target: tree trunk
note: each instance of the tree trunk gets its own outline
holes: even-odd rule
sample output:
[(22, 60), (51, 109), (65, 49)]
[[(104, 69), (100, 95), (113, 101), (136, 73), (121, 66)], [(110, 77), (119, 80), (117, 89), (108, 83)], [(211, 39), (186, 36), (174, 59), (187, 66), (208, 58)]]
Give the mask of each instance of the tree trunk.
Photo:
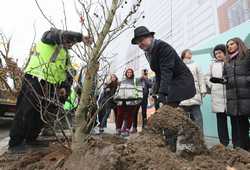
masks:
[(76, 115), (76, 129), (73, 138), (73, 142), (72, 146), (73, 150), (78, 150), (81, 145), (84, 141), (89, 133), (89, 129), (87, 128), (86, 130), (86, 127), (89, 122), (88, 118), (88, 114), (91, 114), (90, 111), (93, 110), (93, 105), (91, 105), (91, 100), (95, 97), (92, 89), (94, 85), (94, 79), (97, 75), (97, 74), (99, 67), (99, 58), (101, 55), (101, 48), (103, 47), (105, 39), (110, 30), (116, 11), (118, 7), (118, 0), (112, 0), (112, 4), (107, 18), (100, 34), (99, 35), (95, 45), (90, 55), (90, 61), (89, 65), (85, 74), (83, 87), (79, 105), (76, 112), (75, 117)]
[(85, 74), (83, 87), (79, 105), (75, 115), (76, 123), (76, 127), (73, 140), (73, 148), (78, 148), (84, 140), (87, 134), (89, 134), (89, 133), (86, 128), (88, 122), (87, 118), (90, 110), (91, 110), (91, 102), (95, 96), (94, 97), (93, 88), (94, 84), (95, 86), (94, 78), (96, 77), (99, 66), (99, 62), (90, 64), (91, 66), (87, 68), (87, 70)]

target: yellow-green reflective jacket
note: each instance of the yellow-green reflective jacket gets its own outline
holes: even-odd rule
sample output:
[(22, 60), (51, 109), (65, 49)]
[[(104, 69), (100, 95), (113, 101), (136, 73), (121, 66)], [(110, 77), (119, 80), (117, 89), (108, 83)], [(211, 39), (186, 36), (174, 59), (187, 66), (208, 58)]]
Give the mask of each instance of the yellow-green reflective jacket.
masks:
[(40, 42), (36, 45), (35, 49), (25, 70), (25, 73), (42, 79), (49, 82), (50, 83), (55, 84), (62, 83), (66, 78), (67, 66), (69, 63), (69, 57), (67, 52), (64, 48), (60, 48), (58, 45), (54, 45), (46, 44), (42, 42)]

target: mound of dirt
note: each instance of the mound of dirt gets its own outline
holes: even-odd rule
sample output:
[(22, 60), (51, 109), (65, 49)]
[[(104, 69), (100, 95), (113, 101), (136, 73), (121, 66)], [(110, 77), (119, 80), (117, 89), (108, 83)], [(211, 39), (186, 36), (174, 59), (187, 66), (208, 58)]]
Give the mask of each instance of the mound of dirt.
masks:
[(181, 138), (180, 143), (182, 144), (189, 145), (190, 151), (190, 152), (194, 153), (199, 154), (203, 153), (207, 151), (207, 147), (205, 146), (205, 142), (202, 134), (199, 128), (192, 120), (187, 117), (185, 112), (182, 109), (178, 108), (173, 108), (169, 106), (163, 106), (152, 115), (149, 121), (150, 123), (149, 127), (154, 133), (161, 134), (164, 129), (169, 129), (176, 132)]
[(222, 145), (216, 145), (210, 149), (210, 157), (213, 159), (217, 160), (222, 163), (226, 164), (230, 166), (235, 167), (240, 170), (245, 168), (246, 169), (250, 169), (250, 153), (244, 150), (238, 148), (236, 149), (228, 149), (226, 148)]
[[(163, 140), (161, 140), (162, 137), (158, 135), (149, 135), (147, 132), (146, 134), (135, 136), (127, 141), (118, 137), (110, 136), (109, 135), (92, 137), (79, 151), (71, 155), (71, 156), (65, 164), (65, 169), (73, 169), (80, 170), (82, 169), (91, 170), (95, 169), (96, 170), (100, 169), (105, 170), (117, 170), (152, 169), (161, 169), (161, 167), (171, 167), (172, 169), (176, 167), (182, 167), (183, 162), (178, 160), (175, 154), (171, 152), (166, 148)], [(113, 142), (116, 140), (115, 144), (110, 142), (111, 137)], [(79, 164), (76, 166), (76, 162)]]
[[(131, 136), (127, 141), (121, 138), (107, 135), (101, 136), (93, 136), (85, 143), (79, 151), (73, 153), (66, 162), (64, 168), (67, 169), (74, 169), (79, 170), (83, 169), (90, 170), (94, 169), (97, 170), (123, 170), (146, 169), (159, 170), (163, 169), (180, 170), (235, 170), (234, 167), (238, 170), (244, 170), (249, 169), (250, 155), (248, 152), (241, 150), (235, 150), (227, 149), (220, 145), (214, 147), (208, 150), (203, 139), (203, 135), (197, 126), (188, 118), (186, 116), (184, 111), (180, 109), (175, 109), (168, 106), (164, 106), (155, 113), (149, 120), (150, 124), (149, 129), (135, 136)], [(166, 146), (162, 132), (165, 129), (173, 129), (178, 135), (182, 137), (181, 143), (190, 145), (192, 150), (185, 151), (180, 154), (173, 153)]]
[[(166, 106), (164, 106), (155, 113), (150, 119), (150, 125), (149, 129), (138, 134), (132, 135), (127, 139), (112, 135), (107, 134), (92, 136), (89, 137), (79, 150), (73, 152), (72, 154), (61, 147), (51, 145), (47, 151), (43, 151), (30, 153), (23, 156), (18, 160), (14, 161), (7, 169), (11, 169), (10, 167), (18, 169), (48, 169), (79, 170), (133, 170), (137, 169), (166, 170), (245, 170), (250, 169), (250, 153), (240, 149), (229, 149), (219, 145), (215, 146), (209, 150), (206, 147), (199, 128), (188, 119), (183, 111)], [(171, 129), (176, 131), (178, 135), (183, 136), (181, 143), (192, 145), (192, 149), (181, 153), (182, 154), (174, 153), (168, 149), (162, 132), (163, 129)]]

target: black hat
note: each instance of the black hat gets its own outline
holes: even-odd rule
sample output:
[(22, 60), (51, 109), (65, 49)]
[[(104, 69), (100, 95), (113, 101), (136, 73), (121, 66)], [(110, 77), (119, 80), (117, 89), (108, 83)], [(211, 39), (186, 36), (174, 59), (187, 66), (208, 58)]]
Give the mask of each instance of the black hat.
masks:
[(146, 37), (144, 36), (152, 35), (152, 37), (155, 33), (156, 32), (151, 32), (144, 26), (139, 26), (141, 27), (137, 27), (134, 31), (134, 37), (131, 42), (133, 44), (137, 44), (137, 39), (141, 37)]
[(216, 45), (213, 50), (213, 54), (215, 58), (215, 51), (219, 50), (223, 52), (225, 55), (226, 53), (226, 46), (223, 44), (218, 44), (220, 45)]

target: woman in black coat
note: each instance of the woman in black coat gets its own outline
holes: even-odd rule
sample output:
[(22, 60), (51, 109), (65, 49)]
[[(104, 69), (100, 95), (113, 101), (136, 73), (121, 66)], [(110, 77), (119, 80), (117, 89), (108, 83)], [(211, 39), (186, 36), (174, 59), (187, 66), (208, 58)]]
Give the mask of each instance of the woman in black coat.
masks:
[(249, 150), (249, 123), (248, 119), (250, 115), (250, 108), (249, 110), (250, 102), (250, 52), (245, 45), (241, 39), (237, 38), (233, 38), (227, 42), (227, 50), (229, 55), (225, 65), (224, 71), (224, 75), (227, 81), (226, 87), (227, 95), (227, 112), (231, 115), (233, 143), (235, 147), (240, 147), (244, 149)]
[(233, 38), (226, 43), (228, 56), (225, 62), (224, 71), (223, 75), (225, 79), (220, 80), (212, 77), (210, 81), (217, 83), (226, 83), (227, 114), (231, 116), (232, 134), (232, 140), (234, 147), (240, 147), (246, 150), (249, 150), (249, 123), (248, 119), (250, 115), (250, 108), (249, 110), (250, 102), (250, 52), (242, 40), (238, 38)]
[[(105, 131), (104, 130), (103, 128), (107, 126), (107, 120), (110, 114), (112, 109), (113, 109), (115, 114), (116, 114), (116, 108), (115, 110), (116, 105), (114, 102), (113, 97), (117, 89), (118, 85), (118, 79), (116, 75), (114, 74), (112, 74), (110, 78), (110, 81), (104, 84), (103, 87), (102, 91), (99, 97), (98, 102), (99, 107), (101, 107), (102, 108), (100, 112), (98, 113), (99, 125), (99, 130), (101, 133)], [(115, 116), (116, 118), (116, 115)]]

